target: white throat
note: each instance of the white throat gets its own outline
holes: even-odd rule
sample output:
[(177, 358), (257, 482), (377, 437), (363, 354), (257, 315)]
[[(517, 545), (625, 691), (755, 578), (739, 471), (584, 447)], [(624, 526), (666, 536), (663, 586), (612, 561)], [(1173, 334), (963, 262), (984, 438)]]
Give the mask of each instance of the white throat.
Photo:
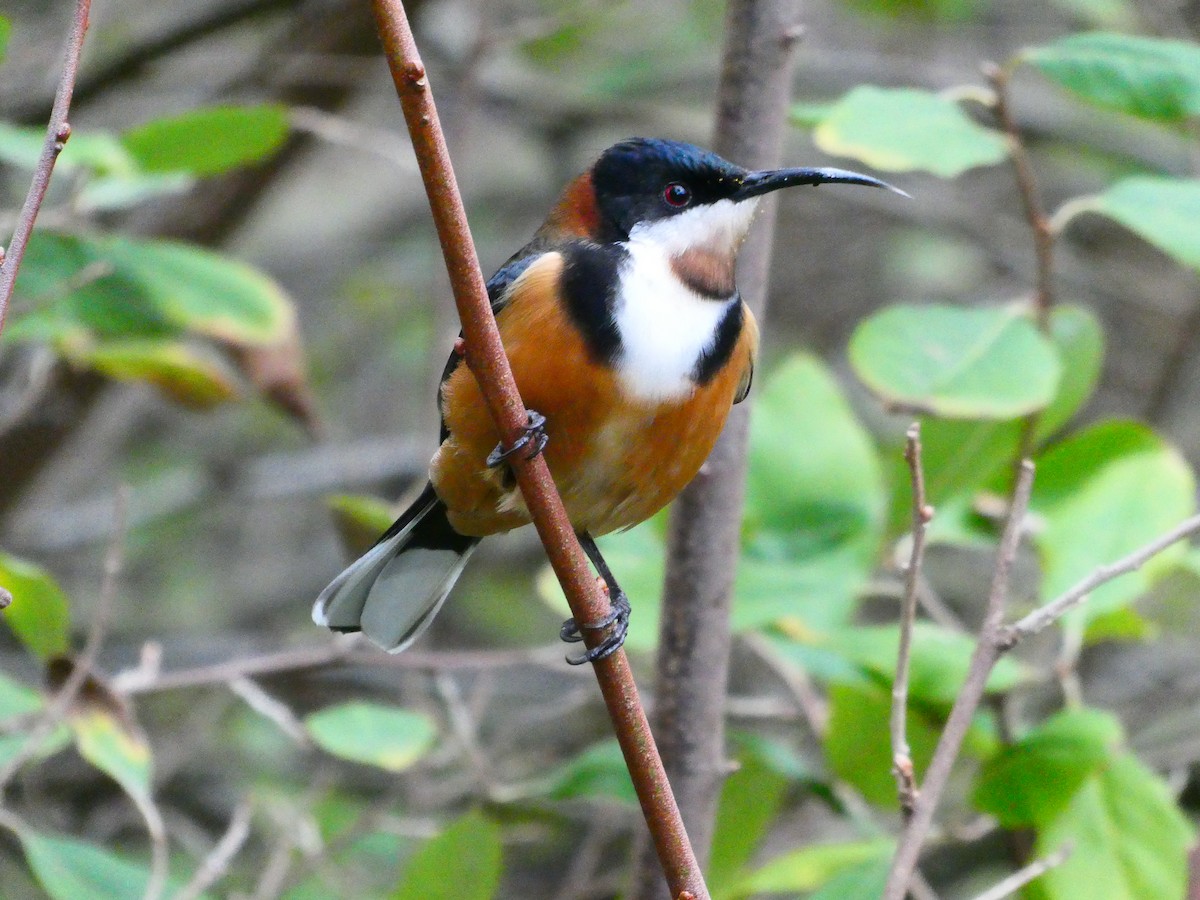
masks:
[(727, 300), (715, 300), (701, 296), (683, 283), (672, 269), (670, 252), (660, 242), (632, 239), (624, 245), (629, 255), (621, 270), (618, 291), (613, 310), (613, 318), (621, 340), (621, 351), (615, 365), (625, 394), (640, 400), (655, 403), (686, 399), (696, 389), (692, 377), (701, 355), (712, 348), (716, 340), (718, 326), (730, 306), (740, 301), (736, 294)]

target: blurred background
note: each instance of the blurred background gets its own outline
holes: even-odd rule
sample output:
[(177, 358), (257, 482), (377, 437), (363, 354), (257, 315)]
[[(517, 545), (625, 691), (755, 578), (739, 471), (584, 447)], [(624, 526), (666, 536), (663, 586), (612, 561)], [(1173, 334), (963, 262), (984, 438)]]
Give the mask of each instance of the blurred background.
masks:
[[(95, 606), (119, 483), (132, 486), (124, 567), (100, 666), (111, 674), (137, 664), (145, 641), (157, 641), (167, 670), (323, 644), (326, 636), (309, 623), (310, 601), (350, 556), (329, 497), (357, 493), (395, 501), (421, 482), (438, 433), (433, 391), (457, 327), (427, 206), (366, 2), (331, 0), (96, 0), (71, 118), (74, 134), (118, 132), (210, 104), (281, 103), (290, 111), (286, 140), (265, 160), (115, 204), (81, 202), (79, 173), (59, 172), (40, 224), (189, 241), (253, 265), (276, 281), (294, 306), (301, 344), (287, 358), (301, 372), (273, 402), (240, 366), (234, 374), (240, 401), (188, 409), (144, 381), (115, 381), (65, 364), (36, 342), (0, 342), (0, 547), (51, 572), (69, 598), (78, 636)], [(279, 883), (293, 888), (316, 867), (295, 814), (347, 784), (360, 812), (377, 796), (404, 798), (388, 827), (406, 839), (431, 834), (437, 813), (478, 795), (495, 798), (606, 734), (589, 675), (565, 669), (553, 644), (561, 614), (540, 600), (533, 584), (543, 556), (531, 532), (488, 542), (421, 647), (465, 652), (446, 669), (403, 663), (299, 670), (261, 682), (299, 715), (347, 694), (373, 695), (426, 711), (461, 740), (400, 787), (384, 776), (331, 769), (225, 689), (153, 693), (137, 709), (155, 750), (155, 789), (178, 841), (204, 846), (247, 790), (269, 811), (255, 858), (293, 860)], [(613, 141), (632, 134), (710, 142), (724, 7), (715, 1), (639, 3), (539, 0), (425, 0), (408, 4), (447, 135), (485, 273), (529, 239), (561, 187)], [(859, 415), (884, 446), (895, 446), (907, 419), (885, 413), (848, 372), (846, 343), (861, 318), (892, 302), (1000, 303), (1030, 294), (1035, 268), (1032, 240), (1007, 164), (977, 167), (949, 180), (918, 172), (883, 175), (915, 199), (856, 189), (787, 192), (781, 200), (761, 371), (799, 348), (825, 359)], [(979, 67), (1070, 33), (1099, 27), (1195, 40), (1200, 31), (1200, 4), (1183, 0), (805, 0), (793, 93), (798, 105), (827, 104), (861, 83), (945, 91), (984, 83)], [(1058, 296), (1094, 310), (1109, 340), (1099, 386), (1080, 419), (1142, 418), (1200, 465), (1200, 300), (1195, 275), (1107, 219), (1082, 217), (1057, 246)], [(1028, 67), (1016, 70), (1011, 99), (1049, 209), (1140, 170), (1195, 174), (1196, 136), (1083, 106)], [(7, 0), (12, 35), (0, 75), (0, 118), (14, 125), (44, 126), (73, 5), (62, 0)], [(505, 896), (605, 896), (569, 890), (569, 861), (587, 833), (601, 858), (634, 815), (624, 809), (565, 817), (548, 840), (537, 815), (517, 829)], [(22, 790), (43, 797), (51, 825), (115, 842), (138, 833), (138, 819), (113, 785), (76, 763), (41, 770)], [(799, 124), (787, 134), (785, 163), (868, 167), (824, 154)], [(0, 218), (8, 228), (28, 183), (28, 168), (0, 166)], [(17, 640), (0, 632), (0, 670), (31, 683), (42, 677)], [(941, 578), (950, 599), (977, 591), (978, 561), (944, 560)], [(12, 847), (0, 859), (5, 896), (34, 890)], [(762, 669), (749, 661), (736, 671), (733, 709)], [(821, 834), (827, 820), (809, 800), (795, 828)], [(768, 695), (739, 707), (750, 720), (775, 714)], [(343, 895), (374, 896), (370, 875)], [(1112, 692), (1145, 700), (1121, 675)], [(469, 710), (467, 735), (455, 730), (453, 710)], [(19, 286), (12, 321), (31, 307)], [(1200, 732), (1188, 731), (1179, 741), (1200, 750)], [(1102, 660), (1137, 669), (1140, 657)], [(1193, 759), (1175, 743), (1171, 763)]]

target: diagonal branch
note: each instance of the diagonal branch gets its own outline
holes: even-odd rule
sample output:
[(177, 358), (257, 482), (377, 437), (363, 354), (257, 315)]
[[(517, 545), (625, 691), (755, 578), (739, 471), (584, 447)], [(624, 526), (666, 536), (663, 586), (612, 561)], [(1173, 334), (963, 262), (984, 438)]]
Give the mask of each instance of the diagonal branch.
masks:
[(76, 80), (82, 45), (89, 21), (90, 0), (78, 0), (62, 73), (56, 93), (46, 136), (29, 191), (18, 218), (14, 233), (6, 251), (0, 251), (0, 332), (3, 327), (19, 268), (38, 213), (47, 191), (55, 163), (70, 135), (70, 127), (67, 118)]
[[(427, 78), (401, 0), (374, 0), (373, 7), (393, 78), (421, 170), (463, 328), (466, 359), (507, 446), (515, 443), (526, 423), (526, 410), (519, 396), (493, 316)], [(708, 894), (657, 751), (624, 651), (617, 651), (593, 666), (673, 897), (687, 896), (703, 900)], [(542, 456), (516, 461), (514, 469), (521, 492), (576, 621), (598, 621), (607, 614), (609, 606), (589, 568)], [(590, 647), (605, 635), (584, 630)]]

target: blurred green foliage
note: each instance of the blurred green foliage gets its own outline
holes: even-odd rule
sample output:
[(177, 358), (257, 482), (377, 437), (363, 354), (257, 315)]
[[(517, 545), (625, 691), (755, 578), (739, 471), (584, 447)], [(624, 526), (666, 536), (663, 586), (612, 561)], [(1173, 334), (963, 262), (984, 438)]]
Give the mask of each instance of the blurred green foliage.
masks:
[[(756, 389), (742, 560), (736, 578), (735, 629), (761, 638), (783, 671), (810, 680), (829, 709), (818, 746), (784, 766), (789, 751), (763, 739), (746, 742), (721, 797), (711, 875), (715, 898), (805, 894), (823, 900), (878, 896), (894, 841), (889, 833), (829, 800), (853, 838), (779, 851), (769, 840), (791, 793), (803, 787), (831, 799), (844, 788), (884, 811), (897, 807), (887, 726), (898, 629), (864, 622), (871, 578), (903, 554), (911, 496), (895, 437), (875, 437), (857, 414), (837, 373), (810, 354), (791, 354), (767, 371)], [(1025, 431), (1038, 465), (1031, 530), (1042, 576), (1036, 602), (1046, 602), (1098, 566), (1131, 551), (1195, 512), (1195, 476), (1177, 450), (1145, 424), (1116, 420), (1073, 431), (1070, 422), (1092, 395), (1104, 355), (1104, 334), (1087, 308), (1058, 305), (1043, 330), (1026, 303), (967, 309), (942, 303), (893, 305), (864, 321), (850, 341), (849, 360), (856, 377), (883, 405), (920, 415), (935, 545), (966, 551), (995, 548), (995, 498), (1004, 494)], [(108, 233), (90, 220), (75, 230), (39, 231), (25, 263), (5, 342), (45, 346), (75, 366), (156, 385), (177, 401), (206, 406), (244, 396), (243, 381), (268, 394), (249, 362), (257, 351), (282, 351), (303, 376), (293, 305), (274, 281), (245, 265), (197, 247)], [(1077, 703), (1008, 738), (981, 712), (966, 746), (969, 805), (950, 814), (987, 813), (1008, 829), (1032, 829), (1036, 854), (1074, 846), (1070, 860), (1038, 881), (1029, 896), (1073, 900), (1104, 884), (1109, 897), (1148, 900), (1182, 897), (1193, 830), (1164, 781), (1135, 758), (1112, 716)], [(367, 800), (335, 790), (307, 804), (305, 826), (331, 849), (323, 866), (285, 891), (292, 900), (350, 890), (361, 896), (490, 898), (502, 884), (508, 825), (570, 806), (630, 801), (630, 785), (614, 743), (584, 747), (515, 797), (493, 797), (419, 844), (384, 828), (362, 827)], [(289, 112), (277, 106), (216, 107), (155, 120), (124, 132), (73, 136), (60, 164), (79, 212), (91, 216), (185, 188), (196, 179), (269, 159), (289, 135)], [(803, 104), (794, 115), (823, 149), (889, 171), (924, 171), (946, 179), (1007, 161), (1011, 143), (968, 103), (995, 103), (988, 87), (942, 92), (861, 86), (835, 101)], [(1020, 52), (1005, 67), (1030, 66), (1082, 102), (1182, 132), (1200, 115), (1200, 50), (1189, 43), (1093, 32)], [(0, 675), (0, 764), (19, 759), (30, 770), (74, 743), (80, 758), (120, 786), (154, 829), (154, 743), (101, 685), (33, 748), (25, 748), (48, 699), (30, 683)], [(653, 18), (641, 43), (628, 41), (629, 7), (572, 8), (520, 48), (534, 65), (555, 68), (590, 46), (586, 92), (622, 98), (716, 36), (716, 7), (697, 3), (681, 21)], [(357, 700), (324, 704), (301, 719), (274, 711), (267, 729), (300, 727), (304, 754), (327, 753), (326, 766), (365, 766), (388, 774), (435, 764), (461, 736), (421, 712)], [(1155, 172), (1121, 179), (1094, 196), (1068, 199), (1051, 218), (1056, 237), (1085, 212), (1102, 216), (1137, 234), (1183, 266), (1200, 269), (1200, 183)], [(39, 885), (55, 897), (140, 897), (153, 876), (144, 856), (46, 831), (4, 813), (0, 825), (14, 834)], [(916, 628), (907, 730), (920, 776), (963, 678), (974, 641), (951, 626), (923, 622)], [(37, 665), (70, 649), (70, 601), (49, 573), (15, 557), (0, 554), (0, 582), (15, 598), (4, 619)], [(1099, 591), (1062, 625), (1073, 640), (1153, 639), (1132, 606), (1167, 577), (1196, 571), (1196, 552), (1181, 546)], [(664, 552), (661, 521), (603, 541), (606, 557), (636, 602), (629, 649), (653, 649)], [(298, 787), (271, 738), (235, 724), (225, 737), (263, 770), (244, 774), (264, 795)], [(977, 8), (974, 0), (920, 0), (899, 4), (857, 0), (853, 5), (880, 16), (963, 17)], [(387, 518), (379, 503), (348, 495), (334, 502), (345, 529), (361, 538)], [(39, 131), (2, 126), (0, 161), (28, 169), (41, 143)], [(1047, 674), (1006, 657), (988, 683), (993, 700), (1022, 690)], [(1099, 21), (1118, 19), (1116, 4), (1071, 0)], [(554, 604), (557, 589), (543, 576), (542, 593)], [(230, 880), (245, 883), (255, 874), (234, 869)], [(9, 24), (0, 17), (0, 56)]]

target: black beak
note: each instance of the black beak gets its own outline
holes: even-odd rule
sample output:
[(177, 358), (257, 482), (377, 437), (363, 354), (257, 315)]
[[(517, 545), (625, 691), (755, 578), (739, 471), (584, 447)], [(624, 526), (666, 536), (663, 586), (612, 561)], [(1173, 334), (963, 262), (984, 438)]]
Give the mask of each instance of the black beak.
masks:
[(836, 184), (855, 184), (882, 188), (907, 197), (911, 196), (906, 192), (880, 180), (851, 171), (825, 167), (817, 168), (793, 168), (750, 172), (745, 175), (740, 186), (731, 199), (738, 201), (762, 195), (786, 187), (802, 185)]

